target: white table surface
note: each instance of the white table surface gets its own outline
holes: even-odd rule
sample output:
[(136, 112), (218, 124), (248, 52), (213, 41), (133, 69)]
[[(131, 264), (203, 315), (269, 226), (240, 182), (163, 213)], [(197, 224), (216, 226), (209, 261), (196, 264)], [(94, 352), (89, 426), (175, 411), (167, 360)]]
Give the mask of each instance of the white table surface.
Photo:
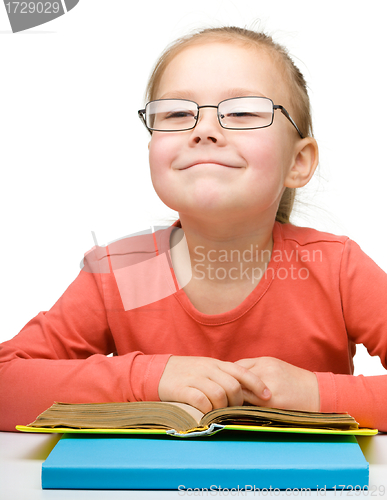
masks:
[[(366, 458), (370, 465), (369, 493), (335, 491), (328, 491), (324, 494), (316, 491), (308, 492), (268, 492), (264, 494), (256, 492), (221, 492), (143, 491), (117, 490), (41, 490), (41, 466), (61, 435), (49, 434), (36, 434), (0, 432), (0, 500), (47, 500), (120, 499), (133, 500), (158, 499), (162, 500), (193, 497), (198, 498), (226, 497), (231, 498), (324, 498), (367, 498), (374, 499), (387, 498), (387, 434), (381, 434), (371, 437), (358, 437), (358, 441)], [(385, 493), (381, 494), (384, 485)]]

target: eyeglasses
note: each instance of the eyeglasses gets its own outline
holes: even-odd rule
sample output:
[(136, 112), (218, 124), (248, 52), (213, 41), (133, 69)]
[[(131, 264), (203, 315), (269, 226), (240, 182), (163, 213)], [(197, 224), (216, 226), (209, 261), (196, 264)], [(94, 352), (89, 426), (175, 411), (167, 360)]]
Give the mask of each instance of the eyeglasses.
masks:
[(296, 129), (301, 138), (304, 138), (298, 127), (285, 108), (281, 105), (275, 105), (271, 99), (264, 97), (247, 96), (228, 99), (221, 101), (217, 106), (213, 105), (209, 105), (199, 106), (196, 102), (182, 99), (161, 99), (148, 102), (144, 109), (138, 111), (138, 115), (146, 127), (149, 131), (172, 132), (191, 130), (197, 125), (199, 117), (199, 110), (203, 108), (216, 108), (219, 123), (222, 128), (233, 130), (246, 130), (264, 128), (272, 125), (274, 118), (274, 111), (279, 109)]

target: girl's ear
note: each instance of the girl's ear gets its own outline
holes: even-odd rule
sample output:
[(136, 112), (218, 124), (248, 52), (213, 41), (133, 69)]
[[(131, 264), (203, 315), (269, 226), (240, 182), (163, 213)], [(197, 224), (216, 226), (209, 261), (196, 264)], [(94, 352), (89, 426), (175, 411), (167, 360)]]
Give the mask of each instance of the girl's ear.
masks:
[(293, 163), (285, 179), (284, 187), (297, 188), (306, 185), (312, 177), (318, 165), (318, 148), (316, 140), (312, 137), (307, 137), (298, 141), (295, 148), (295, 154)]

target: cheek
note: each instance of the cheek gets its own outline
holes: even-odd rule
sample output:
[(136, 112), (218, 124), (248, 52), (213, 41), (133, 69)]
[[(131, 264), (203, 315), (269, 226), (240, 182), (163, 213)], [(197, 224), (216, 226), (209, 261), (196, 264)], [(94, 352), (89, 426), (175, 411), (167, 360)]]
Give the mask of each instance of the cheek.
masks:
[(167, 161), (168, 156), (165, 148), (162, 148), (159, 140), (153, 136), (150, 142), (149, 149), (149, 162), (151, 174), (156, 174), (162, 167)]
[(246, 194), (253, 196), (259, 195), (262, 199), (272, 200), (281, 196), (284, 185), (285, 177), (288, 167), (288, 155), (284, 154), (284, 147), (280, 140), (273, 134), (267, 133), (261, 129), (261, 134), (252, 141), (248, 139), (242, 146), (243, 155), (249, 166), (249, 180), (251, 181), (246, 188)]
[(177, 152), (179, 149), (178, 139), (171, 134), (154, 132), (149, 145), (149, 160), (151, 173), (157, 173), (169, 170)]
[(240, 150), (246, 161), (251, 169), (253, 175), (265, 178), (269, 178), (276, 177), (282, 169), (283, 159), (282, 148), (281, 146), (273, 135), (262, 130), (259, 135), (256, 134), (252, 141), (251, 138), (246, 138), (240, 145)]
[(169, 193), (173, 179), (172, 174), (171, 165), (174, 157), (173, 152), (174, 148), (171, 148), (171, 137), (166, 137), (166, 134), (161, 135), (161, 134), (154, 133), (149, 144), (149, 161), (151, 178), (153, 186), (157, 194), (162, 201), (169, 206)]

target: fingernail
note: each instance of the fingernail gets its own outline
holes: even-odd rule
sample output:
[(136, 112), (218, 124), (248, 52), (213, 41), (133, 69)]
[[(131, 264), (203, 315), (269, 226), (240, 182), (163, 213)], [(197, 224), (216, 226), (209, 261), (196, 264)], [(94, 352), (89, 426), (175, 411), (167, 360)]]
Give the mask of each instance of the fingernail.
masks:
[(268, 398), (271, 397), (271, 391), (270, 393), (269, 389), (265, 388), (263, 391), (263, 396), (264, 398)]

